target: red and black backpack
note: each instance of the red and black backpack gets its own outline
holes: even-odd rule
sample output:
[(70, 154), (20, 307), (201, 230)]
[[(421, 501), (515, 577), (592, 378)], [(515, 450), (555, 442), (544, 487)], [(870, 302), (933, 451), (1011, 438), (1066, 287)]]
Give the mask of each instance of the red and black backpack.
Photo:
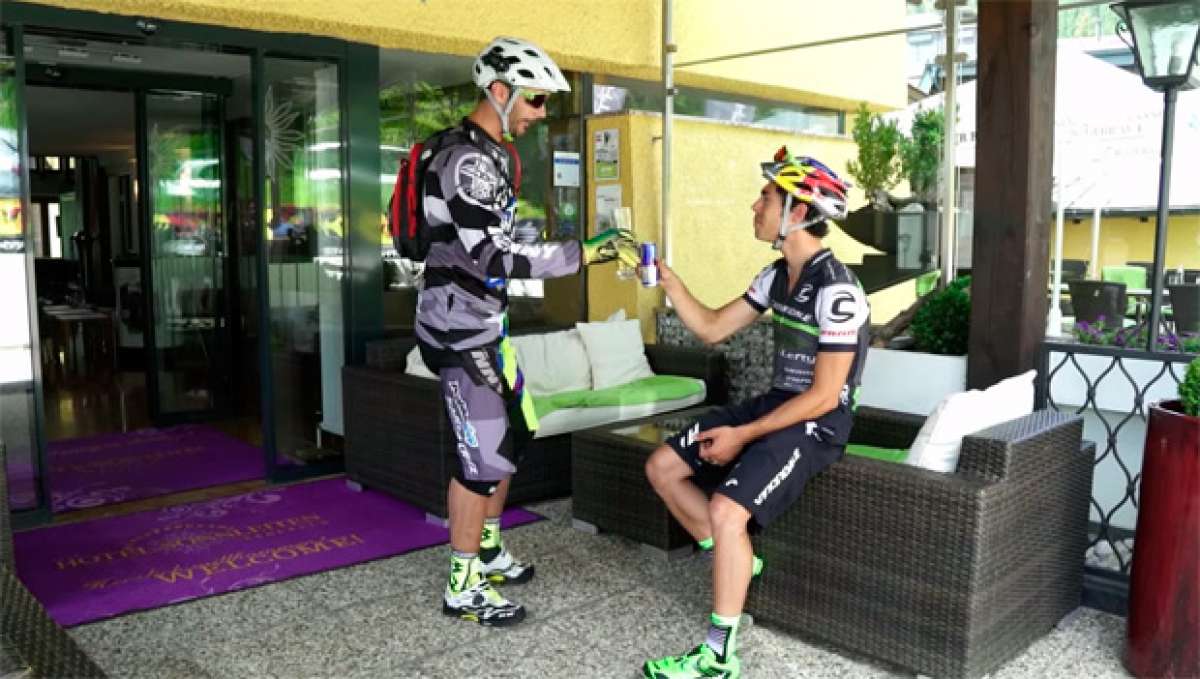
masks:
[[(388, 208), (389, 229), (396, 249), (400, 256), (418, 262), (424, 261), (433, 243), (452, 241), (456, 236), (455, 224), (431, 225), (426, 219), (422, 204), (424, 179), (430, 162), (436, 155), (449, 146), (463, 143), (478, 146), (469, 134), (459, 126), (438, 132), (427, 140), (413, 145), (407, 158), (402, 160)], [(519, 189), (521, 166), (515, 147), (508, 143), (507, 148), (513, 160), (515, 171), (511, 183), (514, 193)]]

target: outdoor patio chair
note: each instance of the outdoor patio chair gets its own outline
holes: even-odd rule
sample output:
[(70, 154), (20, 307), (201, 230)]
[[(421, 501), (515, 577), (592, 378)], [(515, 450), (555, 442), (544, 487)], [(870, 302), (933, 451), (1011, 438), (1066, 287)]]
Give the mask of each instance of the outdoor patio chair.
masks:
[(1200, 284), (1176, 284), (1168, 287), (1170, 293), (1171, 305), (1176, 333), (1200, 333)]
[(1086, 280), (1068, 281), (1069, 290), (1076, 323), (1084, 322), (1094, 324), (1103, 320), (1106, 325), (1118, 328), (1122, 326), (1127, 307), (1126, 285), (1122, 283)]
[[(1153, 267), (1144, 263), (1130, 263), (1124, 266), (1114, 265), (1103, 267), (1101, 276), (1102, 280), (1108, 282), (1123, 283), (1127, 289), (1144, 289), (1149, 287), (1150, 273)], [(1126, 303), (1124, 315), (1134, 318), (1138, 313), (1137, 299), (1129, 298)]]
[[(750, 588), (747, 610), (758, 619), (790, 632), (936, 677), (976, 677), (992, 671), (1017, 655), (1080, 605), (1095, 446), (1082, 440), (1083, 421), (1079, 417), (1043, 410), (964, 437), (956, 472), (946, 473), (850, 454), (813, 479), (797, 503), (753, 540), (766, 565), (761, 581)], [(851, 441), (886, 448), (909, 448), (923, 422), (921, 417), (860, 406), (856, 414)]]
[(1088, 260), (1064, 259), (1062, 262), (1062, 280), (1065, 282), (1073, 280), (1081, 280), (1086, 278), (1088, 267)]

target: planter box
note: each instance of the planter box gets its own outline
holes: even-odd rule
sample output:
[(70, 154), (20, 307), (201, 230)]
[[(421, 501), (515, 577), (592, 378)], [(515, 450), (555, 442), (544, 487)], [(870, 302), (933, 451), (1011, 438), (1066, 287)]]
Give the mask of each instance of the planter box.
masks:
[(966, 390), (967, 356), (947, 356), (914, 351), (870, 348), (863, 375), (859, 403), (863, 405), (927, 416), (948, 395)]

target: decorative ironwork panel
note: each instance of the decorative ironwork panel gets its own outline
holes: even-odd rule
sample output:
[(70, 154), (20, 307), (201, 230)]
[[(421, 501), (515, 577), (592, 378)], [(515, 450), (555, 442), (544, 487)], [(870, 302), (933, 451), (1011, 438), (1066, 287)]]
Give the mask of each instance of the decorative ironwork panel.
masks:
[(1046, 342), (1043, 346), (1037, 388), (1037, 407), (1080, 415), (1085, 418), (1085, 438), (1097, 442), (1096, 472), (1092, 495), (1091, 532), (1086, 564), (1089, 570), (1107, 572), (1127, 581), (1131, 565), (1148, 407), (1157, 401), (1176, 398), (1187, 363), (1196, 357), (1191, 353), (1153, 352), (1067, 342)]

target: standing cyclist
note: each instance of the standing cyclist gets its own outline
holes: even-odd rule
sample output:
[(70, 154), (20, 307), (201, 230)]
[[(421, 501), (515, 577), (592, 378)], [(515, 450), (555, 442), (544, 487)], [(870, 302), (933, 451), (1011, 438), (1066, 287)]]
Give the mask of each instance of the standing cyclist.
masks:
[(444, 593), (443, 613), (487, 625), (512, 625), (524, 619), (525, 608), (502, 597), (491, 584), (526, 583), (534, 574), (533, 566), (516, 560), (500, 540), (500, 519), (520, 446), (538, 424), (507, 334), (507, 280), (513, 278), (552, 278), (577, 273), (582, 262), (593, 263), (620, 258), (637, 265), (637, 246), (626, 232), (607, 231), (584, 243), (576, 241), (545, 243), (515, 242), (514, 221), (521, 163), (510, 141), (546, 116), (546, 99), (551, 93), (571, 90), (555, 62), (537, 46), (525, 40), (503, 37), (493, 40), (474, 62), (472, 77), (484, 96), (458, 127), (442, 132), (424, 146), (435, 150), (420, 181), (421, 205), (426, 222), (434, 227), (452, 226), (450, 239), (434, 242), (428, 250), (416, 315), (415, 331), (424, 362), (438, 373), (448, 415), (454, 426), (461, 465), (447, 491), (451, 544), (450, 574)]
[(756, 239), (773, 243), (783, 256), (759, 273), (744, 295), (715, 310), (700, 304), (671, 270), (660, 261), (661, 283), (685, 325), (707, 344), (722, 341), (770, 309), (774, 323), (774, 373), (771, 391), (745, 402), (709, 412), (655, 451), (646, 462), (646, 475), (674, 516), (705, 549), (713, 551), (713, 611), (706, 641), (685, 654), (645, 662), (643, 676), (653, 679), (716, 677), (735, 679), (741, 675), (737, 649), (738, 624), (751, 578), (762, 566), (752, 551), (748, 527), (763, 528), (798, 499), (806, 481), (842, 457), (850, 430), (854, 400), (868, 346), (869, 306), (856, 277), (821, 244), (829, 229), (825, 220), (845, 218), (847, 184), (815, 159), (791, 156), (784, 147), (761, 169), (767, 181), (753, 207)]

